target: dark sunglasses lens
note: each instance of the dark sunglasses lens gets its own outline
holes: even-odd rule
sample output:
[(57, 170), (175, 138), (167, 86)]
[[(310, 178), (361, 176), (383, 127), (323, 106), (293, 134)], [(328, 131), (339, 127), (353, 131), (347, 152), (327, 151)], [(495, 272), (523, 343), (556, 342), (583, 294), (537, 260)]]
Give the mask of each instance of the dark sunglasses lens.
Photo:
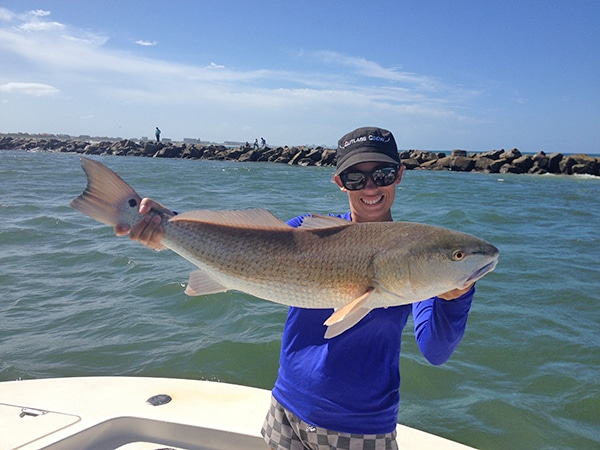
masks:
[(346, 189), (351, 190), (360, 190), (365, 187), (367, 178), (365, 174), (361, 172), (350, 172), (341, 175), (342, 183)]
[(388, 186), (395, 182), (397, 176), (397, 172), (395, 168), (385, 168), (376, 170), (372, 173), (371, 177), (374, 183), (378, 186)]

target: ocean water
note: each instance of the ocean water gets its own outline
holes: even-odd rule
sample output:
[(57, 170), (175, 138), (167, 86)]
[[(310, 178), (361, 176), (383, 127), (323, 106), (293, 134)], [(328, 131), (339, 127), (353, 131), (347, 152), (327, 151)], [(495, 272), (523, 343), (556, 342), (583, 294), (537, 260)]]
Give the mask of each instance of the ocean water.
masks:
[[(430, 366), (419, 353), (409, 326), (404, 334), (401, 364), (402, 383), (399, 422), (482, 449), (600, 449), (600, 179), (588, 177), (537, 176), (408, 171), (397, 192), (394, 219), (442, 225), (485, 238), (501, 249), (498, 269), (480, 281), (464, 339), (448, 363), (439, 367)], [(111, 229), (84, 216), (67, 205), (86, 186), (78, 155), (0, 151), (0, 381), (55, 377), (114, 375), (174, 377), (222, 381), (270, 389), (276, 377), (280, 339), (287, 308), (235, 292), (192, 298), (182, 293), (192, 264), (168, 251), (154, 252), (125, 238), (115, 238)], [(332, 169), (269, 164), (111, 157), (97, 157), (127, 180), (143, 196), (150, 196), (176, 210), (266, 208), (284, 220), (303, 213), (346, 212), (348, 200), (331, 181)]]

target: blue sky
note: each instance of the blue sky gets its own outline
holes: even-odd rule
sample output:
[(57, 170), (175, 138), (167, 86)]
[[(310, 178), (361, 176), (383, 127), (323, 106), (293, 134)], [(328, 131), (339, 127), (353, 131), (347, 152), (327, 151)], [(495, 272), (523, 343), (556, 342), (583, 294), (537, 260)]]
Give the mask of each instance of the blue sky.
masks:
[(600, 153), (600, 1), (505, 0), (501, 1), (329, 1), (131, 0), (115, 2), (72, 0), (0, 1), (0, 132), (58, 133), (129, 137), (152, 136), (155, 125), (161, 127), (163, 136), (178, 140), (187, 137), (219, 142), (253, 140), (262, 136), (272, 145), (334, 145), (343, 133), (360, 126), (378, 126), (392, 130), (401, 149), (448, 150), (458, 148), (474, 151), (516, 147), (523, 151)]

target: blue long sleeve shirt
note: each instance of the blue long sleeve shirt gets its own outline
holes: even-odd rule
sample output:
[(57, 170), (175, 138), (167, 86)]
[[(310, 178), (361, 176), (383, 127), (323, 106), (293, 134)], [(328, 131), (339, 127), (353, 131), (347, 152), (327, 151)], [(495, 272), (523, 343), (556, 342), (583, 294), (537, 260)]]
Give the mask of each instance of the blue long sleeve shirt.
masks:
[[(328, 309), (309, 309), (290, 307), (283, 334), (278, 378), (272, 392), (274, 397), (286, 408), (305, 421), (313, 425), (341, 432), (361, 434), (382, 434), (392, 432), (396, 426), (399, 403), (401, 335), (410, 314), (414, 316), (415, 335), (419, 348), (428, 361), (436, 365), (441, 364), (449, 358), (462, 338), (474, 293), (473, 289), (453, 301), (445, 301), (435, 297), (415, 304), (375, 309), (352, 328), (332, 339), (324, 339), (326, 328), (323, 324), (334, 310)], [(295, 227), (301, 224), (304, 216), (298, 216), (287, 223)], [(350, 221), (350, 213), (338, 216)]]

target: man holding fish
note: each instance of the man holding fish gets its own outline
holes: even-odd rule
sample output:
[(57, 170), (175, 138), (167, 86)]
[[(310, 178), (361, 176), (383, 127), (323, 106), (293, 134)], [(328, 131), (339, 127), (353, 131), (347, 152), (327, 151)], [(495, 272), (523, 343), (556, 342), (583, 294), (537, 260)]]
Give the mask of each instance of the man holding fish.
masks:
[[(410, 314), (414, 316), (414, 332), (419, 348), (428, 361), (435, 365), (442, 364), (450, 357), (462, 338), (474, 293), (474, 282), (495, 267), (498, 250), (489, 245), (486, 264), (466, 279), (463, 284), (445, 293), (410, 304), (385, 307), (369, 306), (370, 298), (394, 296), (390, 289), (378, 285), (377, 280), (348, 305), (336, 310), (290, 306), (283, 334), (278, 378), (272, 392), (272, 402), (262, 432), (266, 442), (274, 449), (397, 449), (395, 430), (399, 405), (399, 362), (402, 331)], [(391, 208), (404, 171), (392, 133), (381, 128), (366, 127), (354, 130), (339, 140), (334, 181), (348, 196), (350, 209), (348, 213), (331, 218), (333, 227), (344, 227), (341, 219), (357, 224), (392, 221)], [(132, 226), (120, 223), (115, 226), (116, 235), (128, 235), (154, 250), (163, 248), (164, 217), (175, 214), (147, 197), (139, 205), (141, 220)], [(315, 219), (310, 216), (298, 216), (287, 223), (292, 227), (320, 227), (307, 223)], [(456, 262), (470, 256), (462, 250), (451, 253)], [(436, 274), (429, 276), (434, 285)], [(202, 290), (204, 285), (198, 282), (198, 289)]]

